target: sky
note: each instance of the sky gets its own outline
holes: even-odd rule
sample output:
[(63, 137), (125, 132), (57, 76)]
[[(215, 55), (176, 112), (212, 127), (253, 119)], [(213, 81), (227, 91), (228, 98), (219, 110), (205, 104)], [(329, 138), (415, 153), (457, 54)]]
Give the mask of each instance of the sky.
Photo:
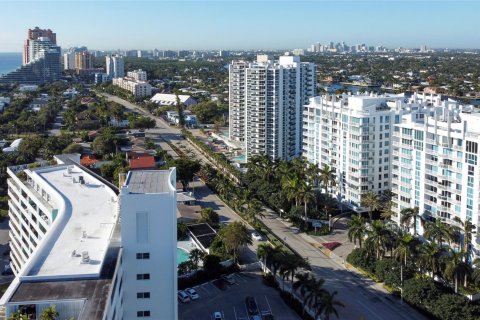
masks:
[(0, 52), (21, 52), (27, 29), (36, 27), (49, 28), (57, 33), (57, 44), (64, 48), (75, 46), (85, 46), (93, 50), (134, 49), (187, 50), (226, 49), (281, 49), (308, 48), (312, 43), (345, 42), (349, 44), (383, 45), (390, 48), (403, 47), (418, 47), (425, 45), (430, 48), (480, 48), (480, 1), (418, 1), (408, 0), (346, 1), (342, 0), (332, 1), (313, 0), (305, 1), (243, 0), (191, 1), (183, 0), (171, 1), (73, 0), (44, 1), (0, 0)]

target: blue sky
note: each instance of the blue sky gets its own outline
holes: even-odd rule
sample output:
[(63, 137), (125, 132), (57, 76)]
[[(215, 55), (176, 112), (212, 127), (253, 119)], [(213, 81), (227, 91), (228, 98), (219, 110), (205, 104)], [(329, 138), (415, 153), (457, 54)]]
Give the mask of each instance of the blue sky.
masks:
[(375, 1), (275, 1), (271, 0), (243, 1), (222, 0), (214, 1), (159, 1), (120, 1), (116, 0), (92, 1), (12, 1), (0, 0), (0, 52), (21, 52), (27, 29), (37, 26), (54, 30), (57, 34), (57, 42), (64, 48), (84, 45), (91, 49), (279, 49), (306, 48), (314, 42), (344, 41), (351, 45), (361, 43), (391, 47), (418, 47), (424, 43), (429, 47), (468, 48), (480, 48), (480, 1), (395, 1), (391, 0)]

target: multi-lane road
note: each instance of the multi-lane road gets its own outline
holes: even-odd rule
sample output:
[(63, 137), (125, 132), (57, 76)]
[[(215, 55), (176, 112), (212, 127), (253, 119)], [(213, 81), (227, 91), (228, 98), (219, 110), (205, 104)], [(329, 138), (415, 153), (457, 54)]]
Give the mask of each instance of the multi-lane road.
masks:
[[(317, 276), (325, 279), (325, 287), (330, 290), (334, 290), (338, 292), (337, 298), (345, 304), (345, 308), (339, 308), (339, 319), (391, 320), (426, 319), (423, 316), (385, 291), (381, 286), (371, 280), (346, 269), (342, 263), (338, 263), (328, 257), (298, 234), (293, 231), (274, 214), (267, 210), (266, 217), (261, 220), (280, 238), (285, 240), (291, 248), (307, 259), (312, 267), (312, 272)], [(181, 137), (180, 130), (170, 126), (162, 118), (154, 117), (156, 121), (156, 128), (148, 130), (150, 135), (157, 139), (167, 147), (168, 145), (160, 140), (167, 141), (171, 143), (183, 145), (192, 151), (198, 159), (205, 163), (207, 159)], [(233, 218), (234, 212), (226, 206), (207, 188), (202, 188), (202, 198), (212, 199), (213, 205), (223, 209), (221, 215), (227, 215)], [(127, 108), (144, 115), (152, 116), (134, 104), (114, 96), (104, 94), (109, 100), (117, 102)]]

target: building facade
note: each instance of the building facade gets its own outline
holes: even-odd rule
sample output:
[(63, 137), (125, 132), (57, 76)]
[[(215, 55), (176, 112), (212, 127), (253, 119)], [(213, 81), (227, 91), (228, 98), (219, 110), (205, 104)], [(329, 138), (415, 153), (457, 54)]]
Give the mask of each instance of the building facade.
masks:
[(75, 69), (77, 73), (78, 73), (84, 70), (89, 70), (93, 69), (93, 56), (90, 52), (86, 51), (81, 51), (83, 52), (76, 52), (75, 55)]
[(302, 106), (308, 103), (308, 99), (315, 95), (316, 85), (316, 65), (311, 63), (301, 63), (299, 57), (289, 56), (281, 56), (277, 62), (264, 55), (259, 55), (256, 62), (234, 61), (229, 66), (229, 101), (230, 121), (229, 136), (231, 140), (243, 143), (247, 159), (252, 156), (266, 154), (273, 159), (289, 159), (299, 156), (301, 152)]
[(25, 41), (23, 51), (23, 56), (22, 60), (24, 65), (25, 65), (32, 61), (32, 53), (31, 55), (32, 47), (32, 42), (40, 38), (46, 38), (50, 41), (52, 45), (56, 45), (56, 33), (49, 29), (40, 29), (38, 26), (33, 29), (29, 29), (27, 33), (27, 38)]
[(8, 168), (8, 183), (11, 249), (11, 266), (16, 276), (2, 297), (0, 302), (5, 308), (7, 318), (13, 313), (19, 311), (36, 320), (45, 308), (55, 304), (60, 318), (99, 320), (133, 319), (147, 317), (154, 319), (177, 319), (176, 206), (175, 169), (151, 171), (137, 171), (129, 173), (120, 191), (116, 187), (79, 165), (79, 155), (63, 155), (55, 157), (57, 164), (39, 163), (34, 166), (23, 165)]
[(365, 95), (349, 96), (344, 94), (340, 97), (333, 95), (320, 96), (310, 99), (310, 103), (304, 107), (303, 118), (303, 154), (309, 162), (318, 164), (320, 168), (327, 164), (335, 173), (336, 181), (335, 186), (330, 188), (329, 192), (335, 197), (346, 205), (356, 210), (363, 210), (360, 206), (362, 194), (369, 192), (381, 193), (391, 189), (391, 138), (393, 131), (393, 124), (398, 120), (403, 108), (404, 96), (373, 96)]
[[(177, 302), (176, 225), (176, 182), (175, 170), (130, 171), (120, 192), (120, 202), (122, 219), (123, 269), (123, 284), (126, 289), (123, 296), (124, 319), (134, 319), (142, 316), (154, 319), (177, 319)], [(161, 227), (161, 231), (157, 228)]]
[(137, 81), (147, 81), (147, 73), (141, 69), (136, 70), (127, 72), (127, 77), (131, 78)]
[(113, 80), (113, 84), (131, 92), (134, 96), (139, 97), (151, 96), (152, 92), (152, 88), (150, 84), (147, 82), (140, 81), (136, 81), (130, 78), (114, 78)]
[(392, 189), (395, 195), (394, 202), (397, 215), (395, 219), (399, 224), (401, 217), (400, 213), (403, 209), (418, 207), (420, 215), (417, 222), (417, 230), (410, 231), (420, 234), (424, 234), (421, 219), (433, 221), (439, 219), (448, 224), (460, 226), (453, 218), (459, 218), (463, 223), (467, 220), (476, 226), (471, 247), (472, 260), (476, 257), (480, 257), (480, 238), (478, 234), (479, 217), (480, 175), (478, 166), (480, 135), (478, 124), (480, 113), (472, 107), (462, 106), (455, 102), (447, 101), (440, 101), (440, 96), (420, 95), (414, 97), (412, 103), (419, 99), (430, 102), (428, 107), (412, 109), (411, 113), (403, 115), (400, 123), (395, 124), (393, 137)]
[(106, 58), (106, 72), (109, 76), (111, 79), (118, 78), (123, 78), (125, 74), (124, 71), (124, 60), (123, 56), (115, 55), (107, 55)]

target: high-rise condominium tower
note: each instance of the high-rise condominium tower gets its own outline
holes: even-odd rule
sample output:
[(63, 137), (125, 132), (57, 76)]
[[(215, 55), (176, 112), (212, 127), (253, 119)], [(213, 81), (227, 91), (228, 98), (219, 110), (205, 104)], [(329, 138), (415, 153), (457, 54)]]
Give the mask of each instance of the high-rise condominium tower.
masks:
[(124, 59), (123, 57), (118, 55), (112, 56), (108, 55), (107, 57), (106, 55), (106, 72), (109, 76), (111, 79), (118, 78), (123, 78), (125, 74), (124, 69)]
[(230, 139), (241, 142), (246, 150), (247, 158), (256, 155), (265, 154), (272, 158), (289, 159), (301, 155), (302, 110), (303, 105), (308, 103), (308, 99), (314, 96), (316, 83), (316, 66), (312, 63), (301, 63), (299, 57), (293, 56), (283, 56), (275, 61), (265, 55), (259, 55), (256, 62), (234, 61), (229, 65), (229, 93), (230, 127), (229, 131)]
[(24, 65), (28, 64), (32, 59), (31, 48), (32, 50), (32, 41), (36, 40), (40, 38), (48, 38), (52, 45), (56, 45), (56, 33), (49, 29), (41, 29), (38, 27), (33, 28), (35, 29), (29, 29), (27, 34), (27, 38), (25, 41), (23, 52), (23, 60), (22, 60)]

